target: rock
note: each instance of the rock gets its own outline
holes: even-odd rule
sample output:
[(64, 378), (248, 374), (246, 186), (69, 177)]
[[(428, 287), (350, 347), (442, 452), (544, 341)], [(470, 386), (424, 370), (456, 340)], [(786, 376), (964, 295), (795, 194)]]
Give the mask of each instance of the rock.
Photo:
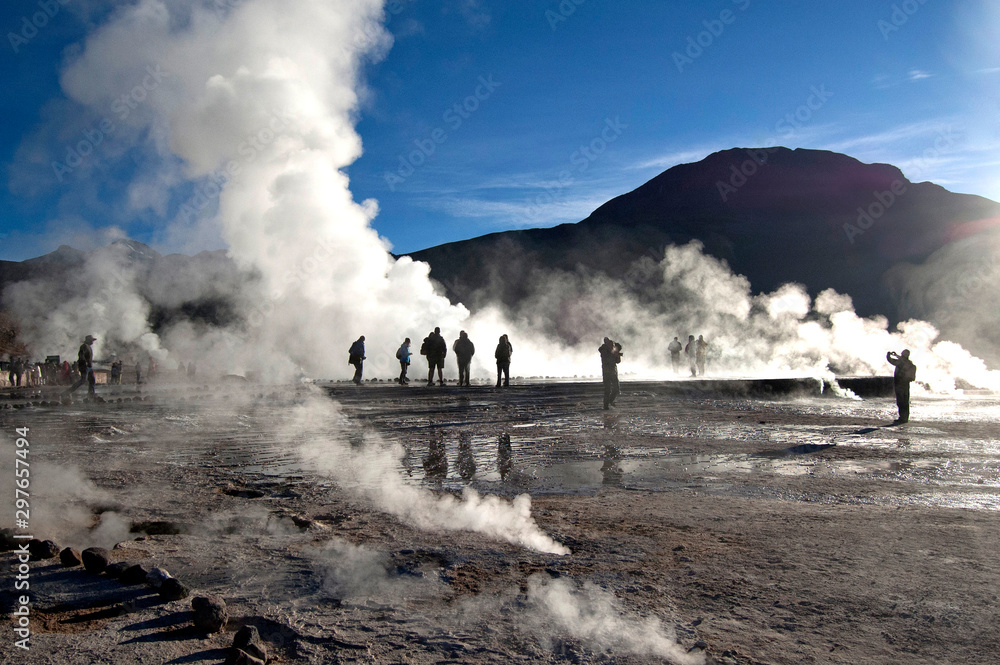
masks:
[(188, 597), (189, 593), (189, 589), (181, 582), (175, 578), (171, 577), (163, 581), (159, 589), (159, 594), (162, 599), (166, 601), (175, 601)]
[(130, 566), (124, 570), (120, 578), (121, 583), (133, 585), (145, 583), (150, 570), (144, 564), (136, 564)]
[(31, 539), (28, 544), (28, 548), (31, 560), (45, 560), (53, 558), (59, 555), (60, 549), (57, 544), (50, 540)]
[(130, 533), (144, 533), (148, 535), (178, 535), (186, 532), (186, 528), (182, 525), (173, 522), (165, 521), (144, 521), (135, 523), (130, 528)]
[(196, 628), (207, 633), (215, 633), (221, 631), (228, 621), (229, 616), (225, 601), (217, 596), (199, 596), (192, 599), (192, 608), (194, 612), (193, 623)]
[(266, 663), (267, 659), (267, 650), (255, 626), (245, 625), (236, 633), (232, 646), (234, 650), (240, 650), (255, 658)]
[(106, 569), (105, 572), (108, 576), (116, 579), (120, 579), (124, 573), (131, 565), (127, 562), (121, 561), (110, 564)]
[(61, 562), (64, 567), (75, 567), (83, 564), (80, 552), (70, 547), (66, 547), (60, 552), (59, 557)]
[(172, 577), (165, 569), (157, 567), (150, 570), (146, 578), (146, 583), (154, 589), (159, 589), (165, 581)]
[(60, 548), (51, 540), (43, 540), (35, 538), (30, 540), (27, 545), (30, 555), (30, 559), (34, 561), (50, 559), (59, 555)]
[(109, 553), (105, 548), (93, 547), (87, 549), (82, 552), (82, 558), (83, 564), (88, 572), (95, 574), (99, 574), (105, 571), (110, 563)]
[(255, 657), (240, 649), (233, 648), (230, 651), (229, 655), (223, 665), (265, 665), (265, 661)]

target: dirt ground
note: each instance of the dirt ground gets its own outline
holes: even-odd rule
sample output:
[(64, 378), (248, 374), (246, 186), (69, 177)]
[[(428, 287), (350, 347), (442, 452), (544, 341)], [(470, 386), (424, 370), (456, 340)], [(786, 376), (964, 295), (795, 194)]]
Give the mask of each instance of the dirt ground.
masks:
[[(461, 663), (995, 663), (1000, 645), (994, 619), (1000, 576), (994, 545), (1000, 540), (1000, 448), (995, 443), (997, 401), (990, 397), (915, 401), (910, 425), (885, 428), (895, 414), (890, 399), (849, 400), (805, 394), (759, 397), (677, 389), (670, 384), (626, 384), (614, 411), (600, 409), (600, 385), (551, 383), (497, 389), (333, 385), (324, 390), (249, 389), (227, 385), (148, 387), (139, 402), (133, 387), (105, 388), (103, 404), (54, 405), (51, 392), (0, 397), (4, 475), (13, 475), (15, 428), (30, 428), (35, 536), (80, 548), (120, 543), (113, 556), (164, 567), (198, 594), (217, 594), (227, 601), (232, 619), (224, 632), (203, 636), (191, 626), (190, 599), (164, 603), (146, 586), (131, 587), (50, 560), (31, 563), (31, 651), (14, 648), (11, 618), (0, 654), (3, 663), (214, 663), (223, 661), (237, 628), (257, 626), (275, 663)], [(484, 497), (530, 495), (531, 519), (570, 554), (543, 553), (475, 530), (434, 528), (348, 488), (350, 474), (330, 472), (300, 453), (301, 435), (284, 437), (280, 419), (297, 404), (316, 399), (338, 403), (336, 422), (318, 423), (357, 456), (336, 458), (376, 464), (385, 457), (363, 457), (361, 451), (398, 444), (403, 449), (381, 476), (441, 497), (471, 487)], [(18, 561), (6, 553), (4, 591), (8, 603)], [(12, 504), (0, 526), (12, 527)]]

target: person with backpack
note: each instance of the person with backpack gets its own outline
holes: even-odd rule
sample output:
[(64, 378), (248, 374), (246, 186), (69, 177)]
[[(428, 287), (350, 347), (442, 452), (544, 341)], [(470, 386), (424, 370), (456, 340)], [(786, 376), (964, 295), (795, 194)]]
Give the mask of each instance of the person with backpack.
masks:
[(503, 387), (509, 387), (509, 371), (512, 353), (512, 346), (509, 341), (508, 336), (505, 334), (500, 336), (498, 344), (495, 353), (495, 357), (497, 364), (497, 380), (496, 387), (501, 387), (501, 376), (503, 376)]
[(898, 419), (891, 424), (895, 425), (907, 423), (909, 416), (910, 383), (914, 381), (916, 376), (916, 365), (909, 359), (910, 351), (906, 349), (898, 354), (891, 351), (887, 353), (887, 361), (895, 367), (894, 376), (894, 389), (898, 412)]
[(407, 337), (396, 352), (396, 358), (400, 361), (401, 371), (398, 381), (399, 385), (405, 385), (410, 382), (406, 375), (410, 362), (411, 355), (410, 348), (411, 339)]
[(84, 383), (88, 383), (88, 398), (92, 400), (96, 399), (95, 385), (96, 381), (93, 369), (93, 350), (92, 348), (93, 342), (97, 340), (91, 335), (87, 335), (84, 340), (79, 349), (78, 354), (77, 366), (81, 377), (63, 394), (70, 395)]
[(457, 360), (459, 372), (459, 386), (469, 387), (471, 360), (475, 352), (475, 348), (466, 331), (461, 331), (458, 339), (453, 343), (453, 347)]
[(352, 381), (359, 386), (362, 380), (363, 366), (363, 362), (365, 359), (365, 336), (361, 335), (351, 346), (349, 350), (349, 364), (355, 366), (355, 373)]

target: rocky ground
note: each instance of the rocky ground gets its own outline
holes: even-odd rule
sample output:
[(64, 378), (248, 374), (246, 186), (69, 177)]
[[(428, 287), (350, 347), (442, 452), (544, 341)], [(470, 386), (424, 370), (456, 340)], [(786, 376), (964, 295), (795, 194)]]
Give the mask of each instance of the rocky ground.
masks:
[[(256, 626), (271, 662), (474, 663), (547, 662), (644, 663), (994, 663), (1000, 646), (994, 624), (1000, 569), (993, 552), (1000, 533), (1000, 457), (992, 397), (915, 401), (912, 424), (888, 429), (894, 411), (888, 398), (854, 401), (810, 395), (758, 397), (678, 389), (670, 384), (626, 384), (615, 411), (603, 412), (595, 384), (535, 384), (509, 390), (380, 386), (254, 391), (234, 385), (148, 387), (141, 402), (132, 388), (104, 389), (105, 403), (56, 406), (54, 394), (0, 396), (4, 496), (12, 496), (16, 428), (29, 428), (33, 535), (73, 547), (107, 546), (112, 559), (162, 567), (190, 588), (190, 597), (166, 602), (149, 586), (128, 584), (50, 559), (30, 563), (31, 651), (14, 648), (13, 619), (6, 619), (0, 663), (222, 663), (240, 627)], [(531, 520), (569, 554), (544, 553), (522, 545), (515, 534), (436, 522), (364, 485), (373, 480), (418, 489), (411, 502), (475, 489), (481, 497), (531, 495)], [(230, 617), (223, 631), (207, 634), (192, 626), (191, 598), (207, 594), (224, 598)], [(318, 401), (335, 406), (312, 409), (308, 428), (290, 426), (289, 414)], [(4, 599), (10, 604), (18, 559), (5, 553)], [(479, 505), (471, 522), (503, 518)], [(13, 527), (13, 500), (0, 526)]]

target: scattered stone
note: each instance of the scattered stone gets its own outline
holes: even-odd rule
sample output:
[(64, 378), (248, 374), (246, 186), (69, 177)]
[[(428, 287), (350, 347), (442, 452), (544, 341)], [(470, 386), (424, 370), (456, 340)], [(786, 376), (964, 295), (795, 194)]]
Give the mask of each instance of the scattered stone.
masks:
[(188, 597), (189, 593), (189, 589), (181, 582), (177, 578), (170, 577), (163, 581), (159, 589), (159, 596), (166, 601), (175, 601)]
[(255, 658), (266, 663), (267, 659), (267, 652), (266, 647), (260, 637), (258, 630), (255, 626), (245, 625), (238, 631), (234, 637), (233, 646), (233, 651), (238, 650), (242, 651)]
[(93, 547), (84, 550), (81, 557), (84, 565), (87, 571), (94, 574), (99, 574), (105, 571), (110, 563), (109, 554), (108, 550), (97, 547)]
[(146, 583), (154, 589), (159, 589), (165, 581), (172, 577), (165, 569), (157, 567), (150, 570), (146, 578)]
[(75, 567), (83, 564), (80, 552), (70, 547), (66, 547), (59, 554), (60, 561), (64, 567)]
[(707, 642), (703, 640), (699, 640), (689, 649), (689, 653), (696, 650), (707, 650), (708, 646), (709, 646)]
[(58, 545), (51, 540), (31, 539), (28, 544), (28, 548), (31, 560), (44, 560), (54, 558), (58, 556), (60, 552)]
[(129, 562), (120, 561), (110, 564), (107, 568), (105, 572), (108, 576), (120, 580), (124, 573), (130, 566)]
[(229, 615), (225, 602), (222, 598), (215, 596), (199, 596), (192, 599), (191, 605), (194, 612), (193, 623), (196, 628), (206, 633), (215, 633), (221, 631), (228, 621)]
[(132, 585), (145, 583), (147, 577), (150, 571), (144, 564), (134, 564), (125, 569), (120, 578), (121, 583)]

